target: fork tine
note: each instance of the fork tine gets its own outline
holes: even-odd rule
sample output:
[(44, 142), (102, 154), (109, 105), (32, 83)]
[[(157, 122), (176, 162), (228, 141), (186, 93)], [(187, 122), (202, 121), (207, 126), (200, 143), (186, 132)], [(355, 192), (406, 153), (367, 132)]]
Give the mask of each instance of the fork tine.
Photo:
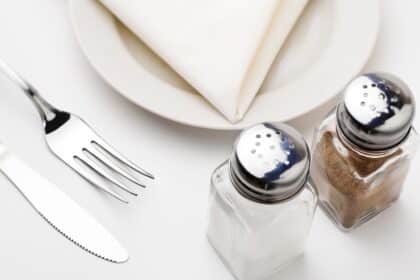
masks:
[(146, 186), (138, 181), (135, 177), (130, 174), (114, 163), (105, 156), (103, 154), (96, 146), (93, 150), (84, 149), (83, 151), (87, 153), (106, 166), (112, 170), (125, 178), (131, 182), (141, 187), (145, 188)]
[[(87, 172), (81, 168), (80, 169), (79, 163), (75, 160), (74, 164), (72, 164), (72, 166), (77, 173), (78, 173), (88, 181), (92, 184), (120, 201), (129, 204), (127, 203), (129, 202), (116, 192), (111, 189), (107, 186), (100, 182), (95, 176), (88, 172)], [(79, 159), (82, 163), (84, 161), (80, 159)]]
[(107, 180), (123, 190), (135, 196), (139, 195), (131, 190), (118, 180), (113, 178), (104, 171), (100, 166), (90, 159), (85, 155), (76, 155), (75, 157), (97, 174), (101, 177)]
[(98, 137), (99, 138), (90, 142), (95, 145), (96, 145), (110, 155), (122, 163), (141, 174), (151, 179), (155, 179), (155, 177), (150, 173), (146, 171), (131, 161), (127, 159), (119, 152), (113, 148), (103, 140), (102, 139)]

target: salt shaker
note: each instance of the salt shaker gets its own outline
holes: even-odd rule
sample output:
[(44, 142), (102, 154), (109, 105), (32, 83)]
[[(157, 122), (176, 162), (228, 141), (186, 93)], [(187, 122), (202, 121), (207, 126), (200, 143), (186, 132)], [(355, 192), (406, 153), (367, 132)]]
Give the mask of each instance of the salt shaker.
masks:
[(310, 229), (317, 200), (316, 194), (307, 181), (310, 165), (310, 156), (308, 147), (302, 136), (294, 129), (286, 125), (275, 126), (271, 124), (266, 123), (256, 125), (242, 132), (236, 142), (232, 156), (214, 171), (211, 178), (211, 189), (209, 203), (209, 224), (207, 234), (209, 241), (230, 271), (240, 280), (264, 278), (273, 274), (294, 258), (303, 252), (304, 244)]
[(393, 75), (384, 73), (363, 74), (351, 81), (344, 90), (344, 100), (326, 118), (315, 133), (313, 144), (313, 163), (311, 167), (311, 178), (318, 192), (320, 205), (338, 226), (342, 230), (349, 231), (367, 221), (391, 205), (399, 197), (410, 164), (410, 160), (415, 153), (419, 140), (418, 136), (412, 125), (413, 118), (415, 113), (415, 103), (414, 96), (405, 83)]

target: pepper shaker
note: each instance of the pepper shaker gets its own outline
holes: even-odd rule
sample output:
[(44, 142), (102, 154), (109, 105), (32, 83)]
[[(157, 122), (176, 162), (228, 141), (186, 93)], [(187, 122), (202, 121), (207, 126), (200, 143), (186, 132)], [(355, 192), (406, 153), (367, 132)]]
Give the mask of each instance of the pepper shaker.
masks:
[(417, 148), (419, 139), (415, 130), (412, 126), (415, 110), (415, 102), (413, 94), (405, 83), (393, 75), (385, 73), (372, 73), (359, 76), (350, 82), (344, 90), (344, 99), (325, 119), (315, 133), (313, 144), (313, 163), (311, 167), (311, 179), (318, 193), (320, 205), (327, 214), (342, 230), (349, 231), (369, 220), (388, 207), (397, 200), (401, 192), (403, 183), (408, 171), (411, 159)]
[(256, 125), (242, 132), (236, 142), (231, 158), (219, 166), (211, 176), (211, 189), (209, 203), (209, 222), (207, 234), (209, 241), (230, 271), (239, 279), (259, 279), (272, 275), (288, 262), (303, 252), (304, 244), (310, 229), (317, 200), (316, 194), (307, 181), (310, 167), (310, 155), (308, 147), (302, 136), (294, 129), (286, 125), (275, 126), (271, 124), (266, 123)]

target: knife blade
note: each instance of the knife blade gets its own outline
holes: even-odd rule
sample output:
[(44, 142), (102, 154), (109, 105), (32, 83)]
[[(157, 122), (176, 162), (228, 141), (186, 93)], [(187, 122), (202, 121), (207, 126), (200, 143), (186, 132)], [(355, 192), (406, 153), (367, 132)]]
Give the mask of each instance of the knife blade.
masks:
[(18, 158), (8, 151), (6, 147), (0, 144), (0, 170), (17, 188), (38, 213), (55, 229), (68, 239), (86, 251), (105, 260), (116, 263), (121, 263), (128, 260), (128, 253), (112, 235), (100, 224), (74, 201), (57, 187), (45, 179), (29, 167)]

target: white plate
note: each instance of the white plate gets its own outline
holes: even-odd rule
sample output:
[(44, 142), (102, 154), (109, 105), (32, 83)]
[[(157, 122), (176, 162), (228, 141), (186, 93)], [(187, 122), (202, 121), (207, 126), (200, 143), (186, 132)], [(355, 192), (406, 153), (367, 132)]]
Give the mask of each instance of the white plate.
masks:
[(227, 121), (194, 90), (135, 36), (113, 17), (111, 13), (95, 0), (71, 0), (70, 4), (73, 25), (79, 42), (88, 60), (104, 79), (120, 93), (136, 104), (158, 115), (185, 124), (200, 127), (216, 129), (237, 129), (260, 121), (286, 121), (304, 114), (328, 101), (354, 76), (360, 71), (366, 62), (375, 43), (379, 27), (379, 0), (313, 0), (308, 6), (280, 52), (260, 92), (243, 120), (234, 125)]

